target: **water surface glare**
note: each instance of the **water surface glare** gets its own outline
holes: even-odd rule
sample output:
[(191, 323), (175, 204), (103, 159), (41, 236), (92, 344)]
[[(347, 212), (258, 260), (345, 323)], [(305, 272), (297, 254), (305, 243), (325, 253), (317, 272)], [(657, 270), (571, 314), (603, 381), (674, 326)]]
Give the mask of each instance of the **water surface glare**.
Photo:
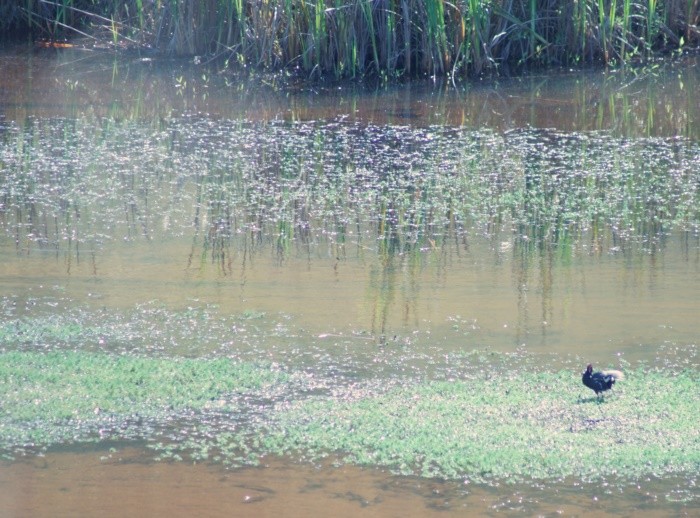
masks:
[[(250, 83), (193, 64), (70, 52), (49, 54), (16, 48), (0, 53), (0, 353), (33, 364), (20, 353), (75, 351), (93, 355), (108, 366), (111, 356), (159, 360), (145, 369), (182, 376), (179, 361), (225, 359), (280, 380), (248, 392), (245, 387), (216, 395), (200, 408), (143, 400), (141, 414), (108, 414), (109, 399), (49, 423), (22, 420), (32, 409), (22, 409), (0, 429), (0, 451), (8, 460), (0, 466), (0, 505), (10, 516), (97, 515), (281, 515), (394, 516), (523, 514), (694, 515), (699, 505), (700, 434), (688, 433), (685, 443), (665, 448), (683, 457), (644, 476), (596, 477), (596, 466), (579, 478), (512, 483), (484, 472), (449, 474), (417, 458), (386, 473), (354, 451), (358, 466), (341, 462), (352, 443), (324, 460), (310, 443), (299, 450), (285, 442), (285, 433), (316, 425), (307, 408), (343, 402), (348, 415), (388, 417), (374, 409), (413, 392), (444, 406), (412, 421), (414, 435), (462, 420), (448, 413), (459, 407), (436, 382), (475, 384), (524, 378), (558, 400), (544, 429), (571, 422), (558, 437), (591, 438), (613, 430), (619, 444), (639, 440), (633, 414), (611, 416), (620, 403), (687, 427), (697, 386), (700, 298), (700, 67), (696, 57), (622, 71), (570, 72), (483, 81), (461, 86), (417, 84), (381, 89), (308, 86), (285, 91), (274, 77), (254, 78)], [(598, 404), (580, 383), (580, 372), (588, 362), (633, 373), (610, 399)], [(518, 416), (529, 425), (547, 414), (531, 389), (525, 396), (533, 416)], [(383, 439), (367, 435), (368, 458), (391, 458)], [(644, 398), (643, 375), (663, 381), (669, 392)], [(13, 383), (29, 384), (28, 371), (0, 377), (0, 388), (9, 394)], [(640, 464), (663, 463), (649, 449), (639, 452)], [(487, 403), (478, 402), (479, 419), (492, 414)], [(273, 439), (287, 456), (269, 455)], [(52, 410), (49, 397), (29, 403)], [(456, 438), (457, 449), (479, 443)], [(209, 375), (206, 363), (191, 368)], [(677, 433), (656, 438), (677, 442)], [(80, 377), (72, 370), (60, 382)]]

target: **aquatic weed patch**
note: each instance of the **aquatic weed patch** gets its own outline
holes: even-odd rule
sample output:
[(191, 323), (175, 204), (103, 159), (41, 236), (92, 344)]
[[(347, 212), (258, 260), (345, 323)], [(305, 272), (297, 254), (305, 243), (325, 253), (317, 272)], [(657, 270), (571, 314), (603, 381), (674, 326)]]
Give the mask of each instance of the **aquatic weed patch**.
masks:
[(0, 353), (0, 450), (10, 454), (69, 442), (144, 439), (158, 459), (220, 462), (229, 466), (255, 465), (267, 455), (284, 455), (309, 460), (330, 457), (361, 465), (387, 467), (399, 473), (478, 482), (564, 479), (595, 480), (613, 478), (633, 479), (700, 473), (700, 431), (696, 414), (700, 403), (700, 377), (695, 369), (627, 369), (627, 379), (601, 402), (580, 383), (580, 374), (567, 370), (545, 372), (515, 368), (499, 355), (479, 364), (475, 355), (467, 355), (464, 376), (455, 379), (452, 368), (438, 379), (419, 376), (377, 378), (333, 385), (331, 373), (316, 372), (313, 380), (300, 381), (306, 375), (269, 365), (238, 362), (227, 359), (148, 358), (88, 352), (37, 352), (17, 351)]
[(335, 453), (353, 464), (388, 466), (402, 473), (450, 479), (463, 478), (476, 481), (578, 478), (588, 480), (615, 476), (627, 478), (700, 471), (700, 433), (696, 412), (700, 405), (700, 380), (696, 372), (687, 371), (676, 374), (638, 371), (630, 373), (626, 382), (602, 403), (588, 395), (569, 371), (556, 373), (522, 373), (488, 379), (461, 381), (437, 381), (406, 385), (354, 398), (321, 398), (297, 402), (276, 410), (265, 432), (264, 447), (275, 454), (299, 454), (313, 458)]
[(240, 408), (239, 397), (273, 392), (289, 379), (288, 375), (270, 365), (257, 365), (224, 359), (145, 358), (141, 357), (68, 351), (42, 353), (15, 351), (0, 354), (0, 449), (7, 451), (28, 446), (46, 446), (67, 441), (90, 441), (100, 434), (115, 434), (119, 438), (142, 436), (151, 425), (171, 419), (185, 412), (202, 411), (214, 407), (234, 413)]
[(76, 306), (72, 301), (52, 298), (37, 298), (24, 305), (17, 303), (18, 297), (0, 297), (0, 310), (5, 318), (0, 323), (0, 344), (7, 350), (53, 351), (70, 349), (75, 350), (156, 356), (205, 356), (211, 354), (230, 356), (233, 349), (239, 358), (243, 350), (257, 349), (267, 336), (280, 337), (274, 331), (280, 324), (280, 315), (269, 316), (264, 313), (248, 310), (238, 314), (222, 315), (215, 306), (191, 307), (173, 310), (155, 301), (138, 304), (133, 308), (125, 311), (101, 308), (97, 310), (83, 306)]
[(27, 128), (11, 125), (0, 140), (0, 161), (6, 166), (0, 187), (0, 225), (8, 249), (79, 252), (77, 247), (100, 254), (120, 241), (191, 238), (192, 252), (186, 268), (193, 273), (213, 268), (232, 274), (231, 258), (271, 250), (283, 259), (296, 252), (351, 253), (351, 245), (378, 256), (428, 250), (457, 241), (503, 230), (504, 239), (557, 244), (567, 248), (595, 237), (605, 243), (651, 244), (673, 230), (698, 232), (698, 208), (698, 143), (688, 139), (644, 138), (629, 140), (602, 133), (566, 133), (549, 130), (514, 130), (504, 134), (470, 128), (382, 126), (330, 122), (284, 123), (255, 123), (183, 117), (171, 119), (158, 129), (133, 122), (105, 121), (106, 130), (96, 135), (90, 122), (55, 119), (39, 120)]
[(74, 344), (89, 341), (95, 343), (99, 341), (101, 337), (110, 332), (108, 326), (98, 327), (86, 326), (81, 321), (62, 315), (48, 315), (38, 319), (24, 319), (6, 320), (0, 324), (0, 343), (7, 344), (45, 344), (49, 343)]

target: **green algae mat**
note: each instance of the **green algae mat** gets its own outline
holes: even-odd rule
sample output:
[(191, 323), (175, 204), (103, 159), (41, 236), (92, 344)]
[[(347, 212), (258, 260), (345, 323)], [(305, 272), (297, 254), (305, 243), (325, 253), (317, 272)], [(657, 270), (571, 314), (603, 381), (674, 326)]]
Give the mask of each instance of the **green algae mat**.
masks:
[(694, 369), (660, 369), (642, 366), (626, 371), (626, 379), (601, 401), (580, 384), (580, 373), (569, 370), (548, 371), (479, 367), (471, 370), (464, 378), (438, 379), (392, 378), (333, 383), (332, 377), (322, 382), (307, 373), (271, 363), (237, 361), (232, 359), (158, 358), (79, 351), (10, 351), (0, 353), (0, 447), (8, 459), (25, 452), (71, 443), (122, 440), (145, 441), (159, 459), (219, 462), (230, 465), (254, 464), (267, 455), (284, 455), (313, 461), (325, 457), (356, 464), (386, 467), (398, 473), (472, 481), (561, 479), (567, 477), (589, 480), (614, 476), (628, 478), (700, 472), (700, 377)]

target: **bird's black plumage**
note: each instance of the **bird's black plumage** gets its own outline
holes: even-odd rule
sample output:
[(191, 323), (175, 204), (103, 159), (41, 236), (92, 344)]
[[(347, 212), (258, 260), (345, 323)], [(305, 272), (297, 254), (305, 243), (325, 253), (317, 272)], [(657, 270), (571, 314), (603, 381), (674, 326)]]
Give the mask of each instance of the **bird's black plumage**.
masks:
[(596, 394), (599, 395), (604, 392), (611, 389), (617, 380), (625, 379), (621, 371), (611, 370), (599, 372), (594, 372), (591, 363), (583, 373), (582, 377), (582, 381), (585, 386), (595, 391)]

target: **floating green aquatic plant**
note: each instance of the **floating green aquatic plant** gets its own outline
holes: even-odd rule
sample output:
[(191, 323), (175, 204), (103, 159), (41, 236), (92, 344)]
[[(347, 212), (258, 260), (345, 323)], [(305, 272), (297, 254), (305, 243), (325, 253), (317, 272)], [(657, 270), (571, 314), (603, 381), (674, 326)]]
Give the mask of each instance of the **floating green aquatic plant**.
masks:
[(76, 319), (67, 318), (62, 315), (48, 315), (34, 321), (28, 320), (6, 320), (0, 324), (0, 343), (9, 344), (61, 343), (66, 344), (79, 343), (87, 340), (98, 341), (100, 336), (109, 333), (108, 328), (101, 328), (86, 326)]
[(402, 473), (451, 479), (458, 478), (480, 481), (495, 479), (513, 480), (576, 477), (586, 480), (612, 476), (634, 477), (700, 470), (700, 429), (696, 412), (700, 405), (700, 380), (697, 373), (688, 371), (677, 374), (638, 371), (629, 373), (627, 380), (602, 404), (587, 396), (578, 379), (569, 372), (547, 373), (519, 373), (509, 376), (478, 380), (411, 384), (368, 396), (301, 401), (275, 412), (264, 435), (264, 447), (277, 454), (297, 452), (313, 457), (334, 453), (353, 463), (388, 466)]
[[(172, 358), (168, 359), (67, 351), (42, 353), (13, 351), (0, 354), (0, 399), (2, 406), (0, 417), (0, 448), (9, 449), (28, 444), (49, 445), (66, 441), (90, 440), (98, 430), (126, 429), (130, 423), (146, 423), (164, 421), (187, 411), (200, 411), (210, 408), (234, 412), (238, 407), (237, 396), (250, 394), (284, 382), (288, 375), (270, 366), (238, 362), (225, 358), (213, 360)], [(117, 436), (140, 435), (144, 432), (138, 425), (130, 432), (125, 431)]]
[[(150, 358), (82, 352), (13, 352), (0, 353), (0, 448), (7, 451), (108, 437), (112, 439), (146, 439), (161, 459), (223, 462), (228, 465), (254, 464), (265, 455), (291, 455), (313, 460), (331, 454), (352, 463), (387, 467), (405, 474), (474, 481), (547, 479), (573, 477), (584, 480), (612, 477), (634, 478), (700, 472), (700, 430), (696, 413), (700, 405), (700, 377), (695, 370), (646, 369), (628, 370), (626, 380), (601, 402), (581, 386), (579, 374), (569, 371), (545, 372), (511, 368), (472, 370), (461, 379), (419, 381), (415, 378), (377, 379), (363, 383), (338, 384), (331, 390), (290, 392), (295, 376), (280, 369), (223, 359)], [(324, 386), (324, 380), (314, 380), (316, 388)], [(273, 404), (284, 391), (283, 403)]]
[(34, 300), (28, 308), (16, 307), (14, 297), (0, 298), (0, 309), (5, 317), (0, 324), (0, 344), (5, 348), (14, 350), (51, 351), (68, 349), (97, 352), (112, 352), (151, 356), (162, 355), (171, 356), (203, 356), (216, 351), (218, 355), (222, 355), (222, 348), (234, 349), (231, 345), (234, 341), (237, 355), (252, 341), (260, 345), (262, 334), (269, 334), (278, 326), (279, 314), (268, 318), (263, 311), (246, 310), (239, 314), (222, 315), (215, 306), (193, 307), (174, 312), (158, 302), (144, 303), (124, 312), (101, 309), (96, 311), (81, 307), (74, 307), (64, 301), (53, 299)]

